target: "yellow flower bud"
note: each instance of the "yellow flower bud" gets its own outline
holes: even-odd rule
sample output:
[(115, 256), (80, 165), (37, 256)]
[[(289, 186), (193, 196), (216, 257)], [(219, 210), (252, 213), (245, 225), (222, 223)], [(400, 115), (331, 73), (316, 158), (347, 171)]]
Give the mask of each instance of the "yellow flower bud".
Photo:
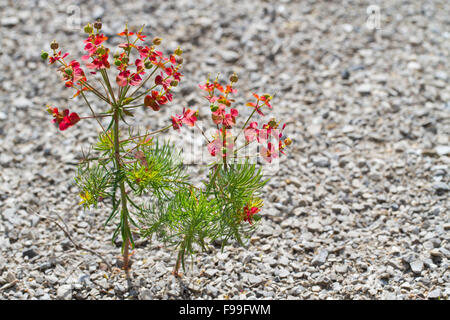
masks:
[(174, 52), (175, 55), (180, 56), (182, 55), (183, 51), (179, 46)]
[(286, 138), (284, 141), (285, 145), (288, 146), (292, 143), (292, 140), (290, 138)]

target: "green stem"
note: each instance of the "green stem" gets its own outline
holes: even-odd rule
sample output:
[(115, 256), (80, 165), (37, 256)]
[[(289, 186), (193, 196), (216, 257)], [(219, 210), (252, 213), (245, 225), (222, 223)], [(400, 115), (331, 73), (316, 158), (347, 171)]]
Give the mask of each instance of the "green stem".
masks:
[[(128, 274), (129, 254), (129, 242), (130, 240), (128, 236), (130, 234), (129, 227), (129, 221), (127, 205), (127, 198), (124, 181), (121, 178), (120, 186), (121, 200), (122, 206), (121, 215), (121, 219), (123, 222), (122, 229), (123, 253), (124, 269)], [(116, 170), (118, 176), (122, 169), (122, 164), (120, 156), (119, 130), (119, 107), (115, 105), (114, 112), (114, 153), (116, 165)], [(120, 177), (116, 177), (117, 179)]]
[(173, 126), (171, 125), (169, 125), (165, 127), (143, 135), (137, 136), (132, 137), (124, 140), (120, 141), (121, 143), (137, 139), (146, 137), (152, 135), (157, 134), (155, 133), (160, 133), (169, 129)]
[(179, 270), (181, 263), (182, 257), (183, 255), (186, 238), (184, 238), (182, 243), (181, 243), (179, 252), (178, 253), (176, 263), (174, 267), (173, 274), (176, 277), (180, 277)]
[[(226, 141), (226, 129), (224, 125), (222, 127), (222, 141), (223, 139), (222, 148), (223, 146), (222, 153), (224, 168), (225, 173), (227, 170), (227, 158), (226, 154), (227, 150)], [(225, 154), (223, 157), (223, 149), (225, 149)]]
[[(95, 113), (92, 107), (86, 97), (82, 90), (81, 93), (81, 94), (83, 98), (88, 106), (93, 116), (95, 116)], [(104, 127), (97, 117), (94, 117), (102, 129), (105, 135), (107, 136), (111, 143), (112, 143), (111, 139), (107, 133)]]
[(145, 84), (152, 76), (156, 71), (158, 68), (158, 66), (155, 66), (155, 68), (147, 78), (143, 81), (141, 83), (129, 96), (130, 98), (133, 97), (134, 94), (141, 88), (145, 85)]
[(111, 84), (109, 80), (108, 74), (106, 70), (107, 69), (100, 69), (100, 72), (105, 83), (112, 99), (113, 99), (114, 104), (117, 106), (117, 102), (112, 88)]

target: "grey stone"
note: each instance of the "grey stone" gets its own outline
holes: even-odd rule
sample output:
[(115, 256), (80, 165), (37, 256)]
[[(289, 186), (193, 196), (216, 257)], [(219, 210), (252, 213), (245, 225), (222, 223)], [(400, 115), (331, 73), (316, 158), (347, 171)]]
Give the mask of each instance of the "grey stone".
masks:
[(441, 297), (442, 295), (442, 293), (440, 289), (438, 288), (439, 289), (435, 289), (429, 292), (427, 298), (430, 299), (437, 299)]
[(440, 146), (436, 146), (435, 149), (437, 153), (441, 156), (445, 155), (449, 155), (450, 153), (450, 146), (446, 145), (442, 145)]
[(5, 27), (12, 27), (18, 24), (19, 23), (19, 19), (17, 17), (13, 16), (9, 17), (5, 17), (1, 19), (1, 25)]
[(27, 258), (31, 259), (38, 255), (38, 254), (35, 250), (34, 248), (29, 248), (22, 251), (22, 256), (25, 257), (29, 257)]
[(367, 83), (368, 84), (362, 84), (356, 87), (356, 91), (361, 94), (370, 94), (372, 90), (372, 86), (371, 85)]
[(251, 274), (248, 278), (248, 282), (252, 285), (257, 285), (261, 284), (264, 280), (261, 276), (259, 276)]
[(237, 61), (240, 57), (240, 54), (237, 52), (229, 50), (222, 50), (220, 53), (222, 57), (223, 60), (228, 63), (233, 63)]
[(424, 263), (420, 260), (415, 260), (410, 263), (410, 265), (411, 269), (414, 273), (419, 274), (422, 272), (424, 265)]
[(347, 273), (348, 269), (349, 268), (345, 265), (337, 265), (335, 268), (335, 269), (337, 273), (341, 273), (342, 274)]
[(0, 274), (1, 272), (5, 267), (7, 262), (5, 258), (1, 255), (0, 256)]
[(314, 157), (312, 160), (315, 166), (320, 167), (329, 167), (330, 165), (329, 159), (325, 157), (320, 157)]
[(312, 232), (321, 232), (323, 228), (321, 224), (317, 222), (312, 222), (307, 225), (307, 229)]
[(324, 249), (319, 249), (318, 253), (314, 256), (311, 262), (312, 265), (315, 266), (319, 266), (325, 263), (327, 259), (328, 255), (328, 251)]
[(33, 107), (33, 105), (32, 101), (24, 97), (18, 97), (20, 98), (16, 98), (13, 103), (14, 106), (20, 108), (29, 108)]
[(438, 183), (433, 184), (433, 190), (434, 188), (437, 193), (443, 193), (449, 191), (449, 188), (447, 184), (442, 182), (436, 182)]
[(57, 299), (62, 300), (71, 300), (72, 298), (72, 286), (70, 285), (62, 285), (58, 287), (57, 292)]

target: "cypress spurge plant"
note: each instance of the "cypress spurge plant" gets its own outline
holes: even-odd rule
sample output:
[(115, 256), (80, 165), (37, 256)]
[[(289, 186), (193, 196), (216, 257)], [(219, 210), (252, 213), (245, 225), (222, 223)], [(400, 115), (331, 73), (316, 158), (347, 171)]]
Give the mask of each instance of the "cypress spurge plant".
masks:
[[(110, 51), (103, 43), (108, 39), (101, 31), (101, 21), (83, 27), (88, 37), (83, 41), (86, 55), (82, 56), (87, 73), (79, 61), (67, 59), (68, 54), (60, 52), (58, 43), (54, 40), (50, 45), (52, 53), (42, 52), (41, 56), (51, 64), (56, 64), (66, 87), (75, 90), (74, 97), (80, 97), (86, 104), (89, 115), (81, 116), (66, 109), (61, 111), (55, 107), (47, 106), (47, 110), (53, 117), (53, 121), (60, 130), (65, 130), (84, 120), (95, 120), (100, 128), (98, 140), (89, 154), (81, 160), (75, 180), (80, 189), (81, 204), (86, 208), (97, 207), (100, 202), (110, 203), (111, 210), (104, 224), (117, 223), (111, 241), (121, 236), (124, 270), (129, 269), (129, 249), (134, 248), (133, 231), (140, 233), (142, 237), (157, 237), (178, 250), (174, 266), (174, 274), (178, 275), (180, 266), (185, 267), (185, 258), (209, 246), (212, 241), (220, 241), (223, 247), (234, 240), (245, 246), (260, 219), (259, 213), (263, 204), (262, 189), (266, 182), (261, 171), (250, 161), (252, 157), (259, 156), (268, 162), (281, 155), (292, 140), (283, 136), (284, 125), (279, 130), (279, 123), (273, 119), (259, 127), (252, 119), (256, 114), (263, 115), (263, 109), (270, 108), (271, 96), (254, 94), (255, 101), (246, 104), (252, 108), (251, 114), (241, 126), (237, 125), (238, 110), (231, 107), (234, 100), (230, 97), (237, 92), (234, 86), (238, 81), (237, 75), (233, 74), (228, 84), (223, 86), (216, 79), (199, 86), (206, 94), (213, 124), (217, 131), (212, 137), (208, 137), (196, 124), (198, 111), (184, 108), (182, 113), (172, 116), (168, 125), (157, 130), (141, 132), (128, 124), (127, 119), (134, 116), (136, 108), (143, 107), (157, 111), (166, 106), (172, 99), (172, 90), (181, 80), (182, 50), (178, 49), (167, 57), (157, 49), (162, 39), (155, 36), (150, 46), (145, 45), (146, 36), (142, 34), (143, 27), (137, 32), (130, 32), (127, 27), (118, 34), (124, 41), (118, 46), (118, 50), (111, 58)], [(206, 141), (208, 151), (212, 157), (203, 186), (195, 186), (189, 182), (189, 177), (183, 169), (182, 156), (171, 144), (157, 140), (157, 136), (169, 130), (180, 130), (183, 125), (199, 128)], [(261, 144), (258, 155), (241, 155), (253, 143)], [(91, 104), (92, 96), (98, 99), (106, 106), (102, 112), (94, 110)], [(244, 140), (239, 147), (238, 137)], [(116, 77), (110, 76), (116, 68)]]

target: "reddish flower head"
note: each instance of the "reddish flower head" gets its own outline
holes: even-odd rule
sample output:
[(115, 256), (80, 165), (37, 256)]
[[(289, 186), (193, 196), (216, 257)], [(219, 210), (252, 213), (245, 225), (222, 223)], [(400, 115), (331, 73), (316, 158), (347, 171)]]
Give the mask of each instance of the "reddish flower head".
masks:
[(183, 109), (183, 115), (176, 115), (171, 117), (173, 129), (178, 130), (179, 130), (183, 123), (184, 124), (185, 124), (192, 127), (194, 126), (196, 121), (197, 121), (198, 111), (190, 110), (192, 109), (186, 109), (188, 110)]
[(269, 142), (267, 148), (263, 147), (261, 147), (260, 153), (263, 158), (269, 163), (271, 163), (274, 158), (278, 158), (278, 151), (273, 144)]
[(57, 123), (60, 130), (62, 131), (74, 125), (81, 120), (77, 113), (74, 112), (70, 113), (69, 109), (66, 109), (61, 112), (57, 109), (59, 108), (54, 108), (48, 107), (47, 110), (54, 118), (52, 121), (53, 123)]
[(260, 211), (260, 208), (256, 207), (250, 207), (249, 209), (248, 205), (246, 205), (243, 210), (244, 212), (244, 216), (243, 220), (248, 222), (251, 226), (253, 223), (253, 216)]
[(144, 105), (148, 107), (151, 107), (154, 111), (158, 111), (160, 109), (160, 105), (164, 105), (168, 102), (168, 98), (157, 91), (153, 90), (151, 93), (151, 95), (147, 95), (144, 100)]

